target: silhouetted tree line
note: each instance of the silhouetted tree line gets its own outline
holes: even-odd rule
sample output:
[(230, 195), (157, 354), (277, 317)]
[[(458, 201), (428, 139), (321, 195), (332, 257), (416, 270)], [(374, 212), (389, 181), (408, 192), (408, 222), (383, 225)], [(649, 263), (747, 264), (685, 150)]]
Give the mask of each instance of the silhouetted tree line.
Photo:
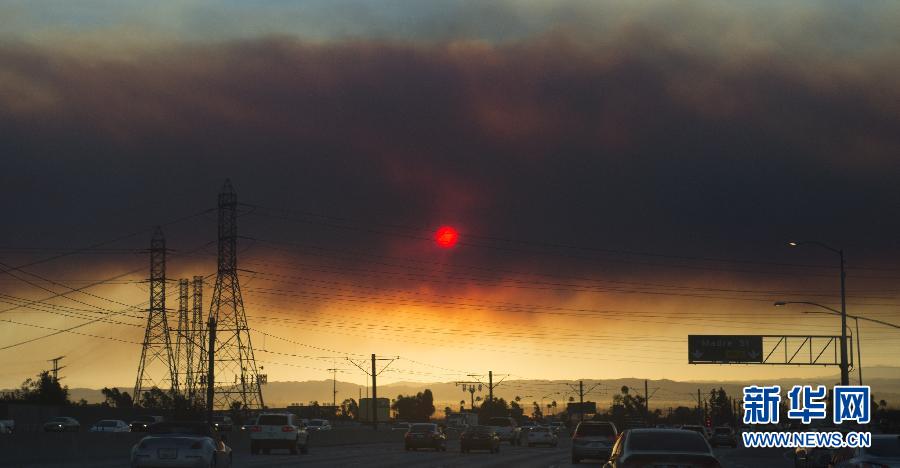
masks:
[(43, 371), (34, 378), (28, 378), (21, 384), (20, 388), (7, 393), (0, 397), (0, 401), (9, 402), (17, 402), (44, 405), (63, 405), (70, 404), (68, 387), (60, 385), (58, 380), (53, 379), (48, 371)]
[(393, 403), (391, 407), (397, 414), (398, 419), (409, 421), (420, 422), (428, 421), (435, 412), (434, 399), (430, 389), (418, 393), (414, 396), (409, 396), (399, 395)]

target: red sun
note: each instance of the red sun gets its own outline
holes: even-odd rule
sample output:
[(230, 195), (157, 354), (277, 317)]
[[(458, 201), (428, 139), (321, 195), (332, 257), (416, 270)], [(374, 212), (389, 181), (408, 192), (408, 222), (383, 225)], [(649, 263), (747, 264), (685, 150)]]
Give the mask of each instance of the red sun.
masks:
[(449, 226), (442, 226), (436, 231), (435, 236), (435, 240), (440, 247), (445, 248), (450, 248), (456, 245), (459, 239), (459, 235), (457, 231), (453, 228)]

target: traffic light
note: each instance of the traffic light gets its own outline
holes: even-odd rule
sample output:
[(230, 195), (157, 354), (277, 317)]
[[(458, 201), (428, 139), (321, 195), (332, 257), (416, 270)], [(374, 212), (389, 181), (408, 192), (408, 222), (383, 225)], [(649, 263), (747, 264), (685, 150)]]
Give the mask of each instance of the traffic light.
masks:
[(708, 427), (712, 427), (712, 422), (710, 417), (708, 415), (705, 419), (705, 426)]

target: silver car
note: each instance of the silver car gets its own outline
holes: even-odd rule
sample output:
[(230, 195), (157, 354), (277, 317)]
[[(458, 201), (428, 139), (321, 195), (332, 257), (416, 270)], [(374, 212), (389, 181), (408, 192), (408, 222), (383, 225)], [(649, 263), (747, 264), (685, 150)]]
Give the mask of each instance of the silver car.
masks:
[(585, 421), (579, 423), (574, 432), (572, 439), (572, 464), (577, 464), (583, 459), (593, 459), (605, 461), (608, 460), (614, 444), (618, 436), (618, 432), (615, 425), (611, 422), (593, 421)]
[(150, 434), (133, 446), (131, 454), (131, 468), (159, 467), (228, 468), (232, 465), (232, 449), (225, 444), (224, 439), (206, 422), (196, 421), (194, 422), (164, 422), (153, 425)]

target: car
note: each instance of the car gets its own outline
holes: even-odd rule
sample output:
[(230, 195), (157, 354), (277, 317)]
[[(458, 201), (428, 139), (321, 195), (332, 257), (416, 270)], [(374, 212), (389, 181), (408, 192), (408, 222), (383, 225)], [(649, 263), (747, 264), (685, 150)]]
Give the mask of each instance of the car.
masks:
[(486, 424), (494, 429), (501, 441), (506, 441), (513, 445), (518, 444), (520, 429), (513, 418), (507, 417), (491, 417)]
[(404, 444), (407, 451), (422, 448), (432, 448), (438, 451), (446, 451), (447, 445), (447, 441), (446, 436), (437, 424), (429, 423), (413, 423), (407, 432), (404, 439)]
[(307, 431), (328, 431), (332, 430), (332, 425), (331, 427), (330, 422), (324, 419), (311, 419), (307, 426)]
[(738, 446), (737, 435), (730, 427), (724, 426), (714, 428), (712, 437), (709, 441), (713, 447), (722, 446), (729, 446), (735, 448)]
[(76, 419), (69, 417), (56, 417), (43, 424), (43, 430), (46, 432), (78, 432), (80, 429), (80, 424)]
[(608, 460), (618, 433), (616, 426), (612, 422), (596, 421), (583, 421), (578, 424), (575, 429), (572, 438), (571, 460), (573, 464), (577, 464), (583, 459), (591, 459)]
[(12, 434), (15, 429), (15, 421), (11, 419), (6, 420), (0, 420), (0, 434)]
[(256, 424), (248, 427), (250, 442), (250, 451), (252, 455), (258, 454), (261, 450), (267, 454), (273, 449), (286, 449), (292, 454), (307, 454), (309, 447), (309, 434), (298, 417), (290, 413), (263, 413), (258, 416)]
[(231, 432), (233, 428), (233, 421), (229, 416), (225, 415), (221, 415), (217, 416), (213, 416), (212, 421), (213, 427), (219, 432)]
[(243, 424), (241, 425), (240, 430), (243, 431), (247, 431), (249, 427), (255, 425), (257, 420), (258, 420), (258, 416), (254, 416), (249, 419)]
[(713, 453), (712, 449), (705, 437), (700, 432), (681, 429), (666, 429), (647, 428), (643, 429), (630, 429), (623, 432), (616, 441), (609, 459), (603, 468), (619, 468), (637, 466), (685, 466), (709, 468), (721, 468), (721, 464)]
[(565, 427), (564, 423), (560, 421), (554, 421), (550, 423), (550, 426), (557, 435), (561, 434)]
[(460, 434), (460, 452), (467, 453), (473, 450), (486, 450), (492, 453), (498, 453), (500, 449), (500, 441), (499, 437), (491, 426), (482, 426), (471, 426)]
[(835, 452), (831, 461), (831, 466), (838, 468), (863, 467), (871, 467), (876, 468), (900, 466), (900, 435), (894, 434), (873, 434), (871, 438), (871, 446), (853, 449), (849, 448), (840, 449)]
[(204, 467), (229, 468), (232, 464), (232, 449), (226, 445), (224, 438), (207, 421), (166, 421), (150, 425), (150, 433), (133, 446), (131, 452), (131, 468), (168, 467)]
[(797, 447), (794, 451), (794, 468), (826, 468), (831, 464), (832, 454), (832, 450), (828, 448), (810, 447)]
[(118, 433), (125, 432), (130, 432), (130, 428), (128, 424), (121, 420), (115, 420), (109, 419), (107, 420), (101, 420), (94, 424), (89, 430), (91, 432), (114, 432)]
[(391, 427), (391, 431), (408, 431), (411, 425), (407, 422), (395, 422)]
[(159, 422), (163, 422), (163, 418), (160, 416), (139, 416), (129, 423), (129, 425), (131, 432), (149, 432), (152, 425)]
[(555, 447), (558, 445), (558, 437), (554, 431), (548, 426), (536, 426), (534, 427), (530, 427), (528, 431), (521, 434), (521, 443), (530, 447), (541, 445), (545, 445)]

